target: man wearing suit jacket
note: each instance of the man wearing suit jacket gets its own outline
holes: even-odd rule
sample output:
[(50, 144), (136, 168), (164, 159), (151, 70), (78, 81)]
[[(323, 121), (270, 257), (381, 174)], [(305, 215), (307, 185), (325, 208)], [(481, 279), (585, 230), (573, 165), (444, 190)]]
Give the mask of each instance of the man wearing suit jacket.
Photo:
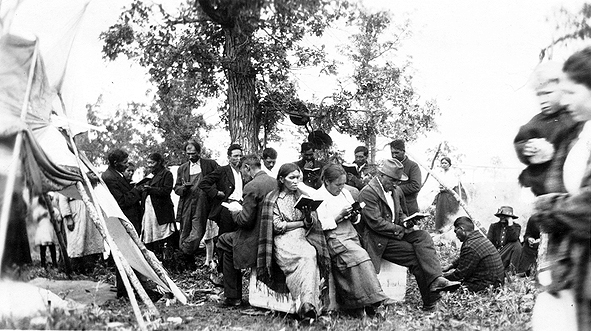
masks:
[(420, 211), (417, 200), (418, 194), (421, 188), (421, 172), (418, 164), (415, 162), (409, 159), (405, 152), (405, 142), (401, 139), (396, 139), (390, 143), (390, 146), (392, 158), (396, 159), (402, 163), (405, 175), (408, 179), (400, 183), (399, 186), (402, 190), (406, 202), (408, 215), (411, 215)]
[(460, 286), (460, 282), (453, 282), (442, 277), (442, 270), (430, 235), (425, 230), (418, 230), (413, 227), (408, 228), (403, 226), (403, 221), (406, 216), (404, 212), (404, 200), (401, 189), (397, 186), (399, 182), (407, 179), (402, 163), (396, 159), (385, 160), (383, 165), (378, 168), (378, 172), (360, 192), (359, 201), (365, 202), (365, 206), (362, 210), (363, 235), (363, 244), (373, 263), (377, 273), (380, 272), (381, 258), (409, 268), (415, 277), (421, 294), (424, 310), (433, 310), (441, 296), (439, 292), (455, 290)]
[(128, 168), (128, 153), (120, 149), (115, 149), (109, 153), (107, 158), (109, 165), (107, 169), (101, 176), (107, 187), (117, 202), (122, 211), (128, 219), (133, 225), (138, 235), (141, 234), (141, 221), (143, 212), (141, 206), (141, 191), (128, 182), (122, 173)]
[(181, 165), (177, 171), (177, 177), (174, 189), (175, 193), (180, 196), (177, 210), (176, 221), (180, 223), (181, 232), (179, 246), (185, 255), (186, 261), (192, 267), (194, 263), (194, 259), (193, 255), (198, 248), (200, 242), (205, 232), (207, 217), (209, 213), (207, 199), (204, 192), (198, 188), (199, 182), (206, 176), (218, 168), (217, 162), (213, 160), (200, 157), (201, 149), (201, 145), (197, 142), (193, 140), (189, 140), (185, 145), (185, 153), (189, 156), (189, 161)]
[(242, 147), (238, 144), (231, 144), (228, 149), (227, 153), (229, 164), (218, 168), (207, 176), (199, 183), (198, 187), (204, 191), (208, 198), (210, 210), (208, 218), (216, 222), (219, 228), (219, 235), (236, 230), (236, 226), (228, 209), (221, 206), (221, 202), (226, 202), (237, 201), (241, 203), (242, 199), (243, 185), (243, 179), (240, 171), (239, 164), (242, 157)]
[(222, 267), (225, 299), (224, 303), (228, 306), (237, 306), (241, 304), (242, 292), (242, 280), (241, 269), (255, 266), (256, 262), (260, 224), (259, 223), (262, 202), (267, 194), (277, 187), (277, 181), (261, 169), (261, 160), (257, 155), (249, 154), (242, 159), (240, 168), (243, 177), (253, 179), (244, 186), (242, 209), (232, 210), (233, 219), (238, 228), (237, 231), (221, 234), (216, 245), (220, 254), (219, 260)]

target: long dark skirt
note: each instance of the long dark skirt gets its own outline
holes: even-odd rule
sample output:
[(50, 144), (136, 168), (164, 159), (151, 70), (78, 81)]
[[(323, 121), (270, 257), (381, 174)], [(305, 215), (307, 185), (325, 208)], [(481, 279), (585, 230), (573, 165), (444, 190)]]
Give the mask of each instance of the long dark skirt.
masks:
[(538, 253), (538, 249), (530, 247), (525, 241), (523, 245), (516, 272), (519, 273), (524, 273), (528, 276), (530, 275), (531, 271), (536, 269), (536, 262)]
[(332, 272), (335, 284), (335, 297), (338, 304), (341, 309), (354, 309), (372, 305), (388, 299), (383, 291), (379, 282), (373, 265), (370, 259), (352, 267), (343, 269), (339, 269), (333, 259), (333, 267)]

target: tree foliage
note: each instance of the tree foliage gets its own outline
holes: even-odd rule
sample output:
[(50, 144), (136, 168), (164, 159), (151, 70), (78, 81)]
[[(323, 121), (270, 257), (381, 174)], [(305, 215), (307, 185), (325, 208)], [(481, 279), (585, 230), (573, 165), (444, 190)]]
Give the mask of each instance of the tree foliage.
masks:
[[(273, 131), (281, 116), (271, 113), (276, 112), (278, 107), (269, 107), (274, 101), (289, 102), (297, 101), (294, 85), (289, 82), (289, 72), (294, 66), (327, 65), (323, 48), (302, 46), (299, 42), (307, 35), (321, 35), (326, 26), (346, 8), (341, 1), (317, 0), (210, 0), (188, 1), (180, 5), (175, 13), (167, 12), (162, 5), (147, 5), (139, 0), (134, 0), (129, 8), (122, 13), (118, 22), (100, 36), (104, 41), (103, 52), (107, 58), (114, 59), (120, 55), (124, 55), (149, 69), (149, 73), (157, 88), (159, 106), (163, 114), (173, 113), (169, 126), (188, 126), (203, 127), (203, 121), (198, 120), (189, 125), (180, 119), (191, 119), (208, 98), (225, 96), (226, 104), (221, 109), (231, 136), (226, 143), (234, 142), (241, 143), (247, 151), (257, 151), (262, 147), (261, 136)], [(171, 139), (165, 134), (166, 141)]]
[(558, 35), (551, 43), (540, 51), (540, 60), (542, 60), (546, 57), (551, 57), (552, 50), (555, 46), (566, 45), (573, 41), (591, 38), (591, 27), (589, 23), (591, 19), (591, 3), (584, 3), (579, 11), (574, 13), (563, 6), (555, 13), (554, 19), (555, 29)]
[[(144, 161), (149, 153), (154, 152), (164, 152), (165, 157), (170, 157), (170, 154), (162, 150), (156, 140), (158, 135), (158, 130), (146, 125), (149, 114), (147, 105), (136, 103), (129, 103), (125, 109), (118, 109), (112, 114), (102, 118), (100, 109), (101, 101), (99, 100), (95, 105), (87, 105), (87, 113), (88, 123), (100, 127), (105, 128), (106, 132), (95, 131), (91, 131), (87, 134), (80, 134), (75, 137), (78, 148), (85, 153), (85, 154), (93, 164), (106, 164), (106, 158), (109, 152), (116, 148), (121, 148), (128, 152), (130, 161), (139, 165)], [(140, 130), (140, 128), (147, 128), (147, 130)]]
[(370, 159), (374, 161), (377, 135), (400, 138), (410, 141), (415, 140), (420, 134), (433, 129), (435, 125), (434, 119), (440, 110), (434, 100), (422, 101), (413, 87), (409, 63), (396, 63), (396, 54), (402, 42), (410, 33), (409, 21), (394, 25), (391, 14), (385, 11), (372, 13), (361, 7), (348, 19), (348, 25), (355, 27), (358, 31), (350, 37), (350, 44), (343, 47), (344, 52), (354, 67), (353, 75), (343, 80), (347, 83), (342, 85), (342, 91), (332, 96), (334, 103), (326, 109), (326, 116), (320, 120), (327, 126), (333, 126), (340, 132), (352, 135), (367, 145), (370, 150)]

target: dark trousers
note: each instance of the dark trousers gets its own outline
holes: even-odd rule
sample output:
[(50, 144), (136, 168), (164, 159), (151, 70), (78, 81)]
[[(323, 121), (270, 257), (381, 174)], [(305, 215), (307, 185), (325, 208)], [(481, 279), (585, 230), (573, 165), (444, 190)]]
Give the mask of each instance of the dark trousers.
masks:
[(53, 243), (48, 245), (40, 245), (40, 253), (41, 263), (42, 267), (46, 268), (46, 248), (49, 248), (51, 258), (53, 266), (56, 267), (57, 265), (56, 251), (56, 247)]
[(383, 259), (409, 268), (411, 272), (415, 277), (424, 304), (429, 304), (433, 302), (437, 299), (438, 295), (430, 292), (429, 287), (431, 283), (438, 277), (442, 275), (440, 262), (437, 256), (431, 236), (425, 230), (416, 230), (410, 233), (405, 234), (402, 240), (391, 239), (389, 240), (382, 256)]
[(520, 241), (513, 241), (515, 242), (508, 243), (499, 249), (499, 251), (506, 272), (511, 273), (515, 273), (519, 264), (519, 260), (521, 253), (522, 247)]
[(219, 236), (216, 246), (218, 250), (219, 265), (221, 268), (223, 274), (224, 294), (226, 298), (241, 299), (242, 297), (242, 278), (241, 269), (234, 269), (233, 258), (233, 244), (237, 236), (237, 232), (227, 232)]

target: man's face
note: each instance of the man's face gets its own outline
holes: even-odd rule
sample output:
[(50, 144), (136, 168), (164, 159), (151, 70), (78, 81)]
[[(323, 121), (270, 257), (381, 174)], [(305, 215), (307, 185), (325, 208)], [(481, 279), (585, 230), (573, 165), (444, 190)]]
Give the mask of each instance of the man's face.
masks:
[(359, 166), (360, 166), (366, 163), (368, 158), (369, 157), (365, 155), (364, 152), (358, 152), (356, 153), (355, 154), (355, 161), (353, 162)]
[(380, 176), (380, 180), (385, 191), (388, 192), (393, 191), (393, 190), (400, 181), (384, 174), (381, 174)]
[(128, 162), (129, 162), (128, 158), (125, 158), (125, 159), (116, 163), (115, 164), (115, 169), (121, 173), (125, 172), (125, 171), (128, 167)]
[(251, 169), (249, 165), (245, 163), (243, 163), (240, 169), (240, 171), (244, 180), (249, 181), (252, 179), (252, 175), (250, 172)]
[(263, 158), (263, 162), (266, 168), (270, 170), (274, 167), (276, 163), (276, 159), (275, 159), (268, 157), (264, 159)]
[(405, 155), (405, 151), (403, 150), (401, 150), (391, 147), (391, 152), (392, 158), (394, 158), (400, 161), (401, 161), (404, 159)]
[(550, 115), (556, 112), (561, 109), (560, 103), (562, 95), (562, 91), (559, 87), (559, 83), (550, 83), (536, 90), (536, 95), (540, 104), (541, 113), (545, 115)]
[(302, 158), (305, 162), (309, 162), (314, 161), (315, 157), (315, 153), (313, 149), (309, 149), (311, 150), (304, 151), (302, 154)]
[(242, 150), (238, 149), (233, 149), (228, 156), (229, 162), (232, 167), (237, 168), (241, 158), (242, 158)]
[(188, 156), (190, 161), (192, 162), (196, 162), (199, 160), (200, 156), (200, 155), (197, 151), (195, 146), (191, 145), (188, 145), (185, 151)]
[(463, 242), (466, 240), (467, 236), (466, 232), (461, 227), (457, 226), (454, 229), (455, 234), (459, 241)]
[(509, 217), (508, 216), (504, 216), (502, 215), (498, 218), (500, 218), (500, 222), (502, 223), (506, 223), (504, 224), (508, 223), (509, 219)]
[(561, 104), (567, 108), (567, 111), (571, 114), (573, 119), (578, 122), (582, 122), (591, 120), (591, 90), (584, 85), (567, 78), (562, 85), (563, 96), (562, 94)]

